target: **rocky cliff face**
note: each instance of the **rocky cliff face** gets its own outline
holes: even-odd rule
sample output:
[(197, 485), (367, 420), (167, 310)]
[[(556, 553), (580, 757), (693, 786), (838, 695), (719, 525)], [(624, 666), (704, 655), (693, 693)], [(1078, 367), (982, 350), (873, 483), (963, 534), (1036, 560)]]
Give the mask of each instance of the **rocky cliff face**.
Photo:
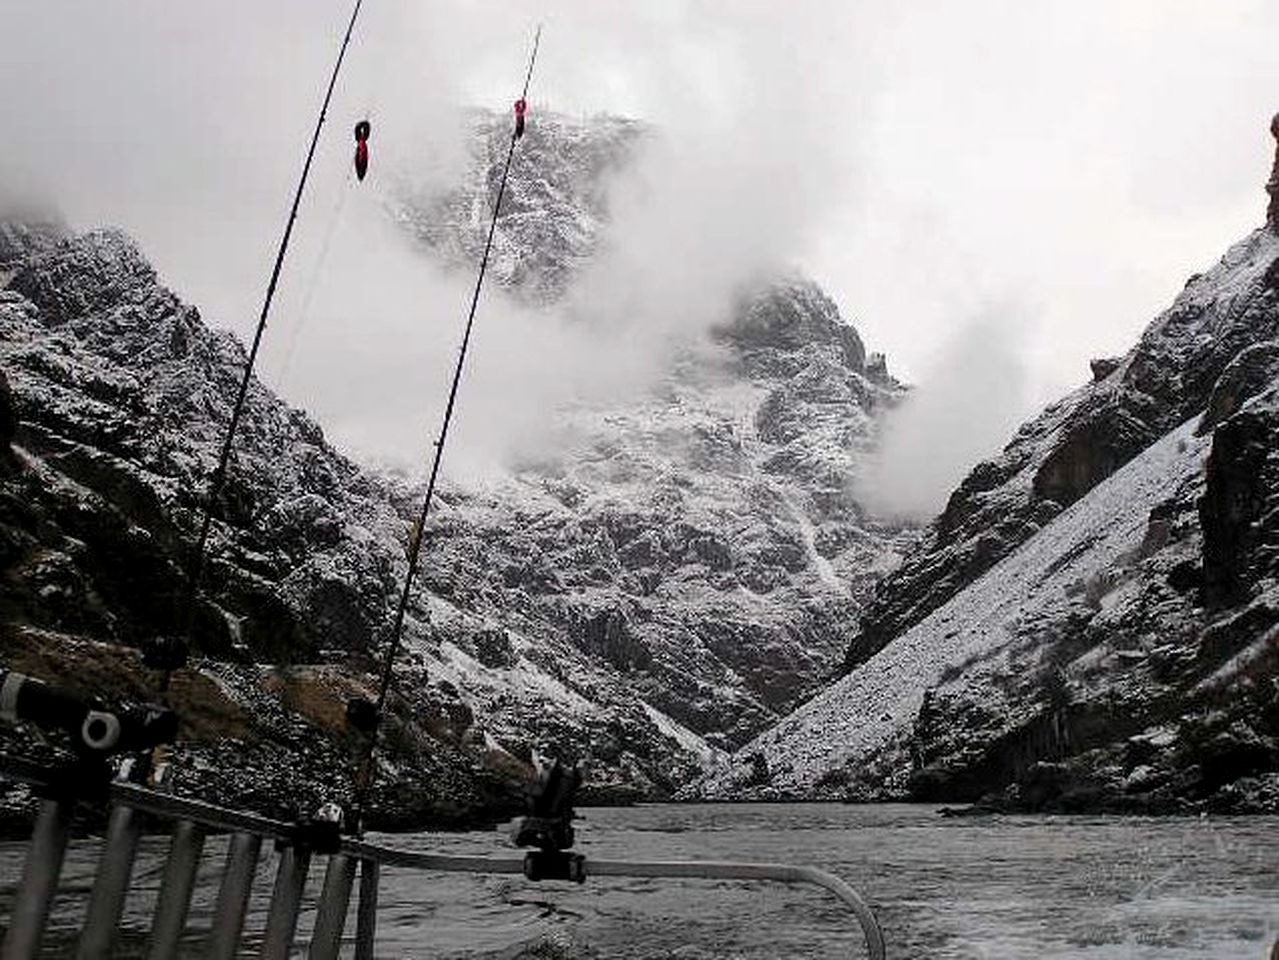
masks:
[(877, 587), (862, 631), (849, 654), (849, 675), (742, 750), (733, 769), (712, 779), (708, 793), (972, 800), (1029, 809), (1279, 810), (1279, 594), (1276, 583), (1279, 436), (1276, 337), (1279, 333), (1279, 239), (1269, 230), (1251, 234), (1205, 275), (1196, 276), (1122, 361), (1097, 366), (1096, 379), (1021, 428), (1000, 457), (974, 469), (906, 562)]
[[(554, 463), (523, 471), (489, 501), (457, 505), (459, 542), (441, 545), (440, 563), (427, 566), (435, 590), (476, 592), (479, 555), (487, 556), (488, 593), (500, 606), (494, 619), (532, 616), (554, 625), (577, 649), (626, 673), (649, 703), (722, 748), (736, 746), (808, 694), (835, 669), (873, 572), (887, 562), (900, 535), (865, 520), (844, 485), (858, 442), (868, 442), (873, 405), (891, 402), (898, 389), (844, 363), (847, 333), (828, 300), (808, 284), (774, 288), (743, 313), (743, 324), (720, 332), (729, 346), (724, 361), (675, 373), (647, 400), (571, 412), (579, 443)], [(772, 307), (780, 299), (797, 312), (781, 325), (811, 324), (801, 347), (754, 339), (749, 319)], [(754, 363), (772, 371), (753, 376), (742, 371)]]
[[(844, 486), (851, 463), (874, 438), (875, 415), (902, 392), (815, 285), (791, 278), (745, 293), (732, 319), (638, 400), (558, 411), (574, 428), (575, 448), (479, 491), (446, 486), (437, 505), (409, 614), (375, 806), (388, 824), (448, 817), (471, 807), (507, 805), (536, 752), (584, 759), (593, 797), (664, 796), (800, 702), (836, 668), (871, 582), (892, 564), (907, 535), (867, 520)], [(275, 808), (344, 792), (352, 743), (341, 720), (345, 699), (370, 693), (420, 491), (410, 482), (372, 475), (333, 451), (314, 422), (252, 383), (227, 487), (217, 503), (206, 589), (188, 615), (185, 577), (200, 503), (245, 360), (242, 348), (163, 287), (135, 245), (116, 231), (72, 235), (59, 226), (12, 223), (0, 228), (0, 358), (17, 410), (15, 460), (0, 484), (0, 633), (5, 663), (92, 693), (144, 697), (155, 688), (133, 651), (147, 637), (181, 631), (189, 619), (198, 659), (175, 680), (174, 701), (184, 715), (180, 789)], [(594, 193), (633, 131), (624, 121), (577, 126), (556, 120), (525, 138), (548, 166), (517, 176), (502, 223), (502, 278), (536, 299), (557, 295), (595, 244), (606, 212)], [(402, 214), (436, 253), (467, 257), (475, 237), (463, 227), (482, 221), (492, 156), (477, 151), (478, 197), (462, 192)]]
[[(4, 230), (6, 288), (0, 291), (0, 366), (7, 372), (17, 424), (14, 455), (0, 482), (0, 654), (5, 664), (92, 695), (154, 700), (156, 678), (143, 670), (135, 648), (146, 638), (185, 628), (186, 579), (198, 498), (213, 463), (244, 353), (232, 337), (207, 331), (196, 312), (164, 289), (131, 241), (109, 230), (78, 236), (11, 225)], [(175, 678), (174, 699), (184, 715), (180, 789), (282, 812), (310, 807), (325, 793), (341, 794), (350, 743), (341, 722), (344, 699), (368, 689), (367, 658), (376, 651), (375, 632), (399, 559), (393, 536), (404, 527), (393, 488), (362, 473), (325, 444), (319, 428), (254, 385), (231, 483), (216, 510), (215, 548), (206, 590), (190, 620), (198, 660)], [(512, 804), (514, 791), (462, 744), (461, 704), (443, 692), (410, 687), (394, 718), (389, 762), (405, 768), (380, 799), (389, 823), (408, 816), (445, 819), (467, 806)]]
[[(552, 112), (538, 112), (521, 138), (503, 199), (499, 231), (495, 234), (489, 276), (523, 299), (544, 303), (565, 295), (576, 274), (590, 261), (607, 231), (609, 187), (614, 178), (624, 175), (648, 129), (642, 124), (627, 118), (599, 114), (584, 123)], [(509, 117), (475, 110), (466, 118), (473, 132), (470, 163), (461, 182), (440, 193), (409, 187), (402, 188), (391, 205), (392, 216), (435, 256), (447, 264), (470, 271), (480, 262), (511, 136)]]
[[(876, 414), (903, 392), (881, 363), (869, 366), (861, 339), (819, 288), (801, 278), (784, 278), (745, 291), (730, 321), (712, 332), (711, 341), (680, 351), (649, 396), (558, 411), (575, 441), (569, 450), (519, 471), (482, 511), (459, 511), (480, 533), (480, 549), (508, 566), (492, 595), (504, 587), (589, 653), (632, 675), (647, 701), (720, 747), (733, 747), (812, 691), (834, 669), (871, 584), (893, 565), (911, 533), (867, 519), (846, 488), (852, 465), (874, 441)], [(630, 120), (602, 116), (585, 123), (540, 113), (520, 144), (498, 224), (493, 276), (519, 297), (545, 304), (560, 298), (608, 235), (609, 184), (623, 175), (649, 131)], [(439, 196), (401, 195), (392, 213), (433, 255), (471, 270), (482, 249), (509, 135), (508, 118), (476, 113), (473, 164), (463, 184)], [(589, 306), (576, 305), (579, 322), (591, 323)]]

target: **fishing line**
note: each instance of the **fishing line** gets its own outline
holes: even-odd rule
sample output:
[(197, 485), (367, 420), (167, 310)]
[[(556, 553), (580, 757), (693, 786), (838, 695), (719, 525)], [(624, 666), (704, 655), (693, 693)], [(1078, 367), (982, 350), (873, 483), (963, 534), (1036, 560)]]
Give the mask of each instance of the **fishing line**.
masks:
[[(333, 239), (341, 223), (345, 207), (353, 185), (352, 170), (348, 167), (344, 176), (338, 199), (331, 211), (322, 235), (321, 246), (305, 287), (297, 321), (293, 326), (273, 381), (273, 391), (281, 395), (288, 376), (301, 334), (311, 316), (313, 301), (322, 276), (328, 261)], [(380, 102), (384, 79), (384, 73), (377, 73), (373, 86), (363, 98), (363, 109), (356, 114), (366, 123), (370, 123), (376, 114), (375, 105)]]
[(274, 392), (282, 394), (300, 336), (310, 318), (315, 295), (328, 260), (333, 238), (341, 221), (347, 200), (351, 192), (351, 176), (349, 170), (340, 189), (339, 197), (330, 214), (323, 236), (321, 247), (306, 286), (297, 321), (291, 330), (283, 356), (275, 378)]

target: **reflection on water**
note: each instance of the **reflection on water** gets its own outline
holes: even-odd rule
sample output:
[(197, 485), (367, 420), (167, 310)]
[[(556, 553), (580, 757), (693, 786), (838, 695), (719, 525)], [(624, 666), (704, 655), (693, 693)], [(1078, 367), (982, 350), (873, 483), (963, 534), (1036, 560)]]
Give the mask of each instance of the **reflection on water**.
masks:
[[(608, 858), (776, 860), (820, 865), (847, 878), (873, 902), (887, 936), (890, 957), (940, 960), (1021, 960), (1045, 958), (1199, 958), (1259, 960), (1279, 933), (1279, 818), (1163, 819), (1104, 817), (1006, 817), (947, 820), (923, 806), (849, 806), (843, 805), (662, 806), (584, 811), (578, 829), (583, 852)], [(377, 956), (388, 958), (680, 958), (842, 958), (862, 955), (855, 920), (820, 891), (757, 883), (594, 879), (583, 886), (535, 885), (511, 877), (469, 877), (384, 870)], [(72, 851), (54, 916), (58, 932), (48, 955), (65, 954), (84, 909), (95, 845), (85, 842)], [(144, 840), (122, 955), (141, 953), (148, 912), (154, 904), (166, 843), (162, 837)], [(209, 924), (226, 839), (210, 839), (191, 918), (190, 957), (199, 956), (199, 932)], [(409, 848), (492, 854), (505, 851), (504, 837), (494, 833), (373, 837)], [(21, 845), (0, 844), (0, 910), (7, 916), (22, 852)], [(249, 921), (250, 936), (262, 930), (274, 863), (264, 855)], [(318, 894), (323, 871), (316, 866), (307, 885), (309, 902)], [(311, 916), (308, 908), (300, 932), (299, 957)]]

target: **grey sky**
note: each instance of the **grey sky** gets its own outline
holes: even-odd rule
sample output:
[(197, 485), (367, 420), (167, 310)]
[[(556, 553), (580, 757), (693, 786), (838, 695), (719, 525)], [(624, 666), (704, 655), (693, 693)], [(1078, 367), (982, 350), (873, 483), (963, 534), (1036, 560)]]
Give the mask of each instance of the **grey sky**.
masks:
[[(975, 433), (974, 452), (990, 448), (1011, 419), (1086, 377), (1088, 357), (1122, 351), (1184, 281), (1262, 219), (1270, 116), (1279, 106), (1279, 5), (1263, 0), (1071, 0), (920, 0), (910, 3), (726, 2), (438, 2), (367, 0), (303, 218), (264, 372), (277, 369), (345, 172), (349, 117), (370, 109), (375, 120), (375, 162), (452, 163), (460, 150), (448, 119), (459, 102), (509, 107), (535, 21), (547, 25), (534, 102), (568, 112), (606, 110), (646, 117), (686, 146), (671, 178), (692, 236), (703, 240), (726, 279), (733, 258), (776, 257), (802, 265), (828, 287), (872, 348), (886, 351), (893, 371), (926, 387), (931, 371), (953, 368), (947, 349), (981, 357), (963, 337), (1006, 328), (1019, 350), (998, 349), (974, 374), (1025, 383)], [(52, 196), (77, 226), (116, 222), (136, 235), (172, 286), (200, 305), (208, 321), (249, 332), (321, 89), (349, 9), (348, 0), (285, 0), (190, 4), (161, 0), (44, 0), (7, 10), (0, 90), (7, 148), (0, 156), (0, 193)], [(328, 270), (353, 273), (330, 296), (358, 314), (340, 330), (321, 319), (298, 345), (288, 391), (333, 427), (364, 384), (383, 384), (376, 403), (432, 389), (440, 364), (403, 346), (424, 332), (412, 309), (423, 302), (446, 308), (456, 291), (439, 278), (422, 279), (401, 250), (374, 257), (377, 195), (370, 191), (343, 209), (343, 229), (363, 240)], [(336, 424), (338, 437), (374, 453), (402, 439), (394, 429), (379, 437), (372, 417)], [(336, 383), (351, 352), (359, 353), (363, 379)], [(376, 288), (376, 309), (361, 329), (361, 297)], [(764, 247), (733, 241), (754, 231)], [(437, 329), (453, 342), (451, 318)]]

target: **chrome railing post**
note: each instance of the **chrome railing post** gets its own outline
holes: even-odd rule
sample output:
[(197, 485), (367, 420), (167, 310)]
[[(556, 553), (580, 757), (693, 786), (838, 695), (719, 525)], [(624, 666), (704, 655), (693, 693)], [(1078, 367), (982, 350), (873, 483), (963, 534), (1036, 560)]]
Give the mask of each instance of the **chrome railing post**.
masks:
[(204, 828), (189, 820), (182, 820), (175, 823), (169, 855), (166, 864), (153, 921), (149, 960), (171, 960), (176, 954), (181, 936), (184, 930), (205, 836)]
[(243, 832), (233, 834), (228, 851), (226, 864), (214, 912), (213, 926), (206, 944), (205, 960), (233, 960), (237, 952), (262, 843), (261, 835)]
[(10, 925), (4, 940), (2, 955), (3, 960), (30, 960), (38, 955), (49, 911), (56, 889), (69, 837), (69, 825), (74, 805), (69, 801), (45, 798), (41, 805), (26, 857), (21, 880), (16, 891)]
[(380, 866), (377, 861), (363, 858), (360, 862), (360, 880), (358, 897), (355, 960), (374, 960), (374, 951)]
[(109, 818), (106, 839), (100, 859), (76, 956), (77, 960), (105, 960), (112, 952), (120, 919), (128, 889), (140, 831), (138, 816), (132, 808), (121, 804), (112, 806)]
[(310, 864), (310, 850), (293, 844), (282, 846), (280, 853), (280, 861), (273, 891), (267, 925), (260, 953), (261, 960), (288, 960), (291, 952), (301, 901)]
[(357, 862), (355, 858), (341, 853), (334, 853), (329, 857), (322, 894), (317, 909), (315, 925), (308, 954), (308, 960), (337, 960), (349, 905)]

